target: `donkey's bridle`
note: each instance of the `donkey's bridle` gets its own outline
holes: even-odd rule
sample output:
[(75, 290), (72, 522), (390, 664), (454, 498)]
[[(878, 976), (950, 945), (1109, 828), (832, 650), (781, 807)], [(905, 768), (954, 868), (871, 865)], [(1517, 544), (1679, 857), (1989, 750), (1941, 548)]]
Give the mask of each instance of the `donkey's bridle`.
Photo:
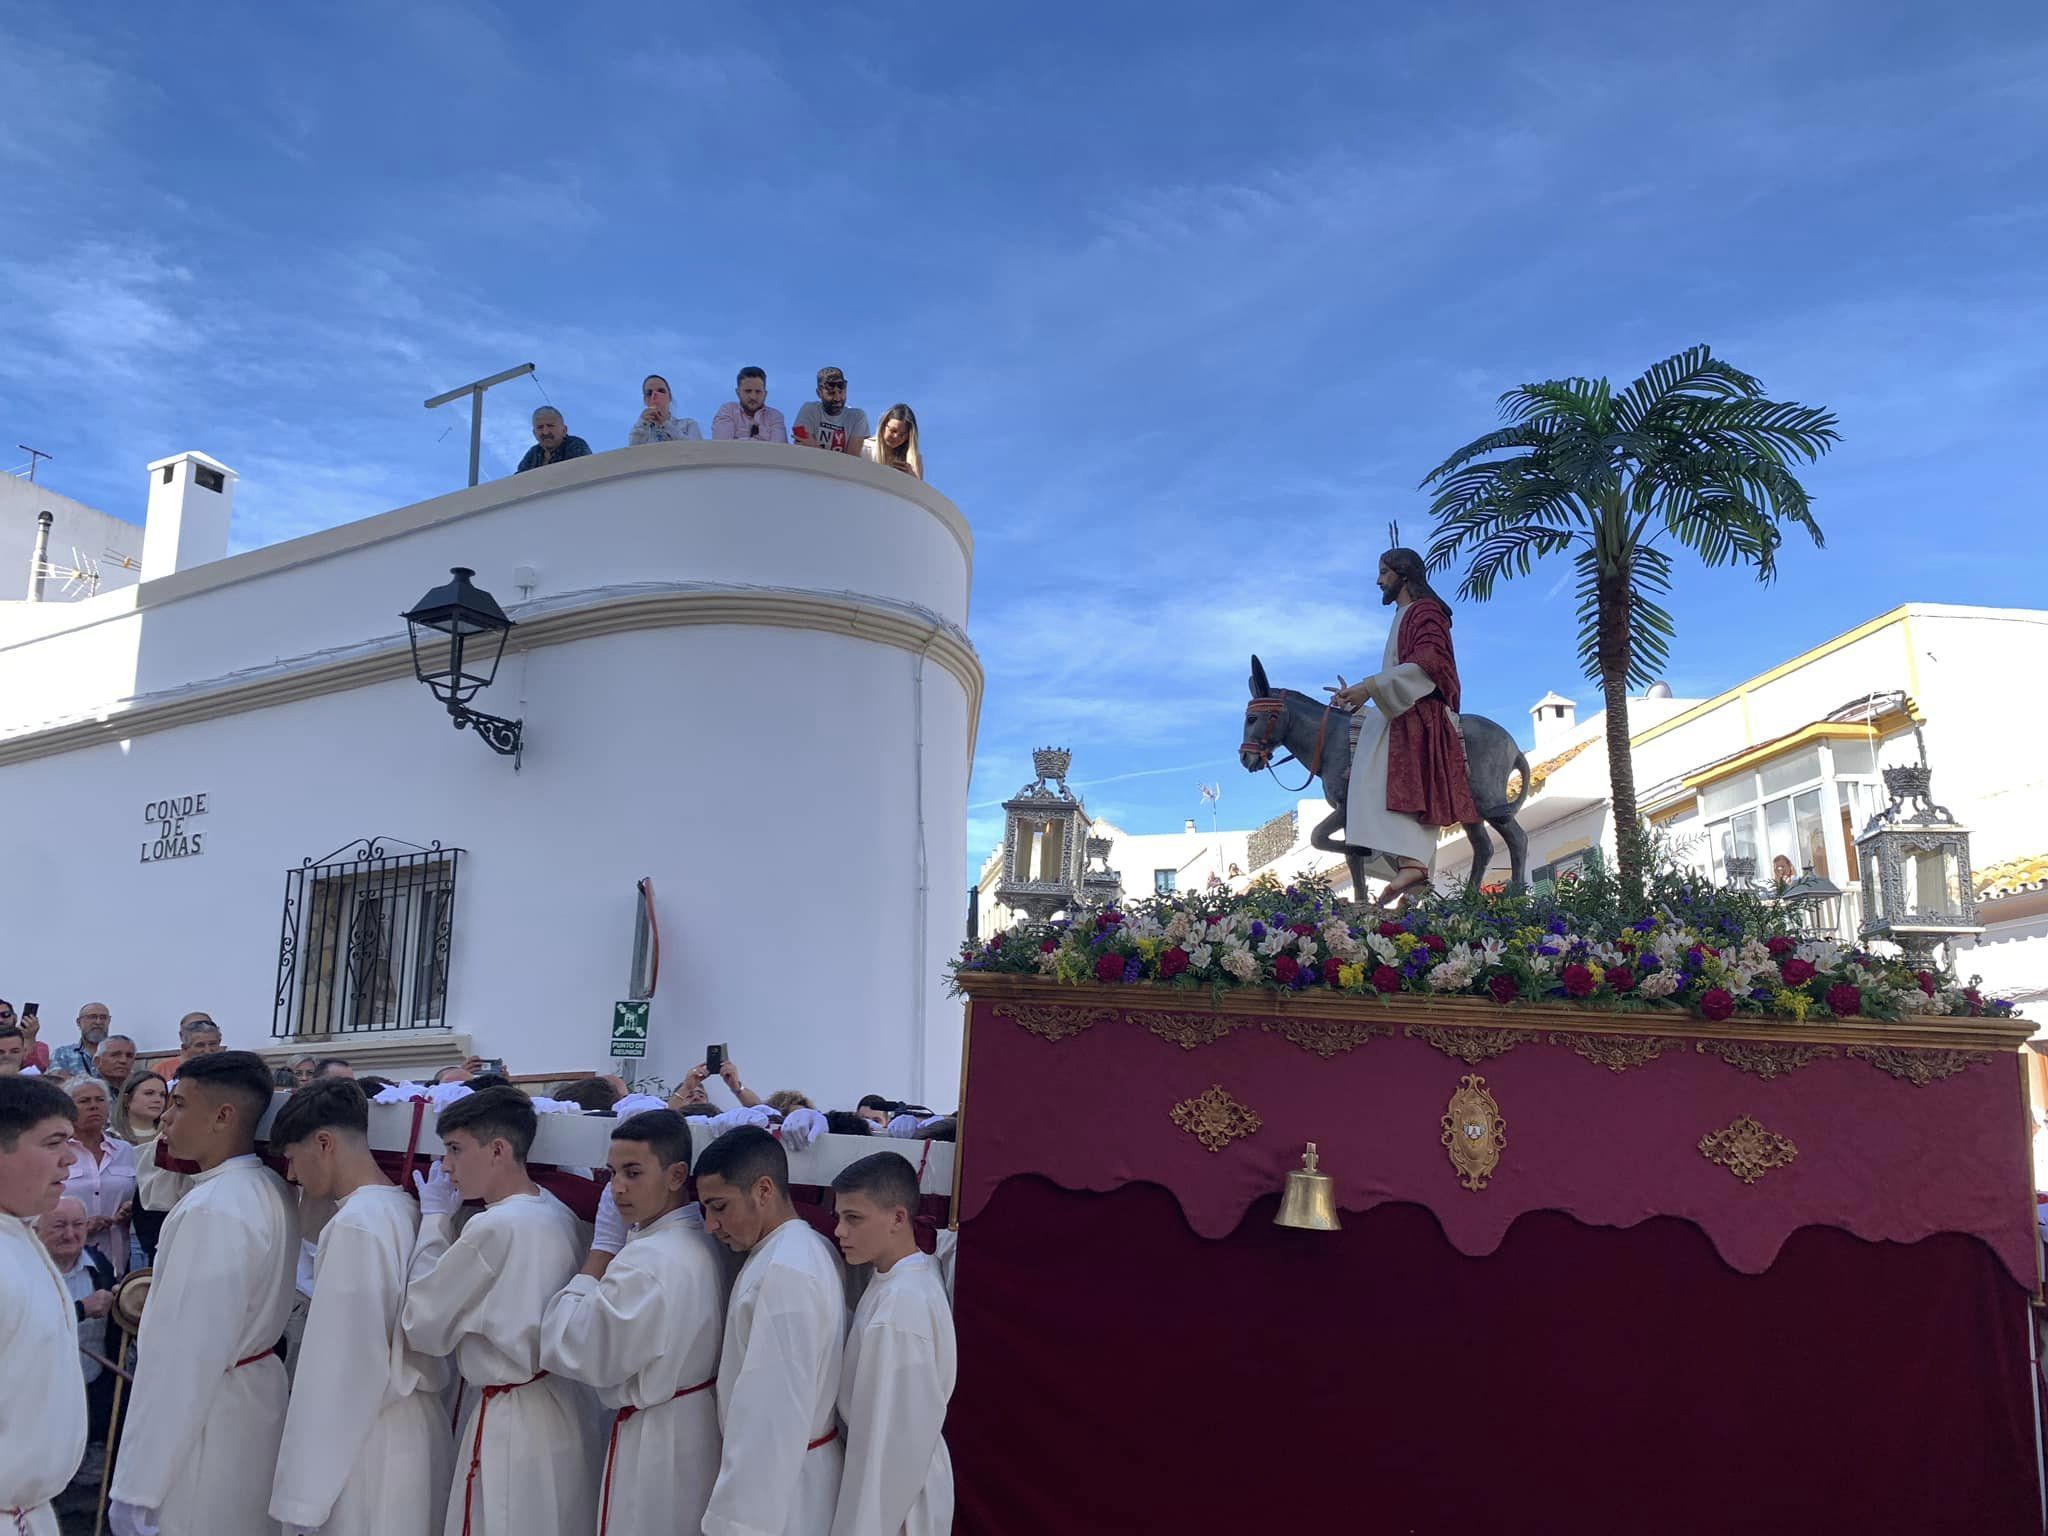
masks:
[[(1274, 697), (1252, 698), (1247, 707), (1247, 718), (1258, 717), (1272, 722), (1270, 729), (1262, 724), (1260, 739), (1251, 739), (1250, 729), (1240, 749), (1241, 753), (1256, 759), (1252, 772), (1264, 767), (1288, 793), (1296, 793), (1306, 789), (1317, 776), (1329, 721), (1335, 704), (1325, 705), (1319, 724), (1311, 759), (1306, 761), (1290, 755), (1275, 760), (1275, 750), (1283, 750), (1280, 739), (1283, 733), (1287, 706), (1285, 699)], [(1302, 786), (1290, 787), (1278, 780), (1276, 766), (1299, 764), (1308, 767), (1309, 775)]]

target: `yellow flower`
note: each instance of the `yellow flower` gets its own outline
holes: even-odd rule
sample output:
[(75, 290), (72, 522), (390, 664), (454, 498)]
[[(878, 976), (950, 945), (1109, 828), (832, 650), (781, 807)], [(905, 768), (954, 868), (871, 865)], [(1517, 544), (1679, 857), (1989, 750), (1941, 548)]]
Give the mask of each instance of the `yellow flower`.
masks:
[(1415, 948), (1419, 941), (1412, 933), (1403, 932), (1395, 937), (1393, 941), (1397, 949), (1403, 954), (1407, 954)]
[(1155, 958), (1161, 948), (1161, 941), (1154, 939), (1147, 938), (1137, 940), (1137, 946), (1142, 956), (1148, 960)]
[(1803, 1022), (1806, 1018), (1812, 1001), (1805, 992), (1779, 988), (1773, 991), (1772, 999), (1775, 1009), (1780, 1013), (1789, 1014)]
[(1601, 984), (1605, 977), (1605, 969), (1597, 963), (1589, 960), (1586, 965), (1595, 987)]
[(1346, 990), (1362, 984), (1365, 972), (1362, 964), (1352, 963), (1340, 964), (1338, 973), (1340, 986)]

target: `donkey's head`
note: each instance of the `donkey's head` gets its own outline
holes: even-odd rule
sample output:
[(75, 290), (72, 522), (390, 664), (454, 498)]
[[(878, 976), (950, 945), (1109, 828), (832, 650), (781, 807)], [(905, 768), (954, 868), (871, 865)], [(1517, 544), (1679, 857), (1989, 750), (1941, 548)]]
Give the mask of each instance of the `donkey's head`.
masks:
[(1251, 659), (1249, 683), (1250, 699), (1245, 713), (1241, 737), (1240, 762), (1247, 771), (1256, 773), (1266, 768), (1282, 746), (1286, 728), (1287, 704), (1271, 687), (1261, 660), (1255, 654)]

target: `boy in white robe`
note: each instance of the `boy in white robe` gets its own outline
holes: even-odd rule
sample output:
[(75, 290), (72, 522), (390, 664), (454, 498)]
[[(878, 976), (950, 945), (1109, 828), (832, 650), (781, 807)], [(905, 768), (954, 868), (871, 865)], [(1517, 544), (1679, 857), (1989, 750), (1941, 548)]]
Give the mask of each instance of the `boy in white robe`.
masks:
[(832, 1247), (796, 1214), (789, 1197), (787, 1158), (777, 1140), (759, 1127), (742, 1127), (719, 1136), (697, 1157), (696, 1180), (707, 1233), (746, 1258), (728, 1303), (718, 1374), (717, 1401), (722, 1439), (720, 1471), (702, 1525), (703, 1536), (829, 1536), (842, 1467), (834, 1409), (842, 1361), (845, 1303), (840, 1269)]
[(409, 1350), (400, 1326), (408, 1269), (421, 1219), (412, 1196), (383, 1175), (368, 1143), (368, 1099), (354, 1080), (330, 1076), (299, 1089), (276, 1113), (269, 1145), (288, 1159), (289, 1175), (308, 1207), (330, 1206), (314, 1257), (314, 1290), (302, 1337), (270, 1500), (270, 1514), (292, 1531), (320, 1531), (323, 1536), (430, 1536), (440, 1525), (454, 1458), (451, 1427), (439, 1397), (448, 1373), (445, 1361)]
[(49, 1502), (67, 1486), (80, 1465), (87, 1441), (87, 1409), (74, 1303), (48, 1253), (27, 1223), (48, 1213), (64, 1193), (66, 1174), (78, 1155), (71, 1141), (77, 1111), (64, 1090), (35, 1076), (0, 1075), (0, 1299), (0, 1353), (10, 1384), (0, 1395), (0, 1528), (40, 1536), (57, 1536), (58, 1526)]
[[(456, 1462), (443, 1525), (446, 1536), (587, 1536), (595, 1527), (596, 1476), (583, 1395), (575, 1383), (546, 1373), (540, 1361), (541, 1320), (548, 1301), (577, 1273), (586, 1252), (575, 1215), (530, 1179), (525, 1166), (537, 1124), (534, 1106), (521, 1091), (506, 1085), (481, 1090), (450, 1105), (436, 1121), (445, 1154), (428, 1177), (416, 1176), (422, 1214), (401, 1322), (410, 1347), (433, 1357), (454, 1353), (463, 1379), (464, 1416), (455, 1438)], [(453, 1215), (465, 1198), (486, 1203), (451, 1240)]]
[(916, 1246), (914, 1221), (921, 1195), (916, 1170), (900, 1153), (884, 1152), (858, 1159), (835, 1176), (836, 1238), (846, 1263), (874, 1267), (847, 1339), (837, 1403), (846, 1439), (845, 1463), (831, 1536), (943, 1536), (953, 1528), (953, 1482), (942, 1428), (956, 1376), (956, 1345), (951, 1310), (937, 1268)]
[(698, 1530), (718, 1473), (720, 1445), (714, 1389), (725, 1306), (717, 1247), (703, 1232), (701, 1214), (687, 1199), (692, 1135), (686, 1118), (659, 1107), (622, 1120), (610, 1134), (610, 1197), (631, 1230), (616, 1252), (594, 1245), (583, 1269), (549, 1304), (542, 1323), (541, 1362), (547, 1370), (592, 1386), (613, 1415), (598, 1499), (598, 1536), (664, 1536)]
[(114, 1530), (155, 1528), (164, 1536), (270, 1536), (278, 1527), (268, 1514), (271, 1483), (287, 1402), (286, 1372), (275, 1352), (289, 1311), (298, 1246), (296, 1203), (284, 1181), (255, 1155), (256, 1128), (273, 1097), (272, 1071), (255, 1052), (221, 1052), (188, 1060), (173, 1088), (163, 1135), (171, 1155), (197, 1163), (201, 1170), (164, 1224), (137, 1347), (138, 1362), (112, 1481)]

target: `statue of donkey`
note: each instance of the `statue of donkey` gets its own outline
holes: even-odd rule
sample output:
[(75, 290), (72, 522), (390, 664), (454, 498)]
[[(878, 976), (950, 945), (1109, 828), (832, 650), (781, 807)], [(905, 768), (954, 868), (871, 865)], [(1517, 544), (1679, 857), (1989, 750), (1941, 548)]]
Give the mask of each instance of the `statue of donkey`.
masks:
[[(1349, 713), (1295, 691), (1272, 689), (1259, 657), (1252, 656), (1249, 685), (1251, 698), (1244, 719), (1239, 761), (1252, 773), (1269, 766), (1282, 748), (1321, 782), (1332, 811), (1310, 834), (1311, 847), (1346, 857), (1355, 900), (1365, 900), (1365, 859), (1372, 851), (1340, 842), (1352, 750)], [(1496, 722), (1475, 713), (1459, 715), (1472, 797), (1483, 819), (1463, 827), (1474, 852), (1467, 887), (1482, 881), (1494, 848), (1485, 826), (1496, 828), (1509, 848), (1512, 864), (1511, 889), (1524, 889), (1527, 875), (1527, 838), (1515, 819), (1530, 788), (1529, 764), (1510, 734)], [(1510, 794), (1510, 780), (1518, 773), (1520, 778)]]

